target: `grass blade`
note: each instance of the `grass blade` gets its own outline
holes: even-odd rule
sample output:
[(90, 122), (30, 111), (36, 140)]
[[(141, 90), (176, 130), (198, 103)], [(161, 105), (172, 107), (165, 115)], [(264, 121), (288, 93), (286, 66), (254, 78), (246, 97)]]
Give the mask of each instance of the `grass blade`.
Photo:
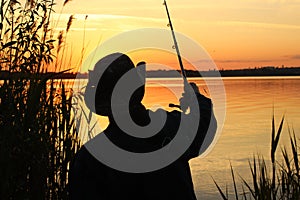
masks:
[(238, 200), (238, 194), (236, 184), (236, 182), (233, 169), (232, 166), (231, 162), (230, 164), (231, 172), (234, 188), (236, 200)]
[(213, 178), (213, 180), (219, 192), (222, 197), (223, 200), (228, 200), (228, 199), (225, 195), (222, 190), (219, 186)]
[(275, 152), (278, 145), (279, 139), (282, 132), (282, 129), (284, 120), (284, 116), (283, 116), (280, 123), (279, 129), (278, 129), (276, 137), (274, 141), (274, 148), (275, 146), (274, 152)]

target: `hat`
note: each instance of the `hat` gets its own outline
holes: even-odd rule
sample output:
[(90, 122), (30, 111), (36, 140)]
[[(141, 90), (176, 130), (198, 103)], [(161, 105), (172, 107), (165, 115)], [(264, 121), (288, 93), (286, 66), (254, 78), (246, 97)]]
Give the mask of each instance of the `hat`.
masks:
[[(92, 111), (100, 115), (107, 116), (111, 114), (111, 99), (114, 88), (122, 76), (132, 69), (135, 69), (134, 63), (132, 61), (127, 55), (120, 53), (113, 53), (102, 58), (96, 63), (93, 71), (89, 71), (89, 78), (84, 97), (87, 107)], [(140, 103), (144, 95), (144, 85), (135, 91), (131, 97), (130, 102), (133, 103)], [(139, 70), (143, 67), (137, 67), (137, 75), (141, 78), (145, 79), (145, 70)], [(141, 66), (141, 63), (137, 64)]]

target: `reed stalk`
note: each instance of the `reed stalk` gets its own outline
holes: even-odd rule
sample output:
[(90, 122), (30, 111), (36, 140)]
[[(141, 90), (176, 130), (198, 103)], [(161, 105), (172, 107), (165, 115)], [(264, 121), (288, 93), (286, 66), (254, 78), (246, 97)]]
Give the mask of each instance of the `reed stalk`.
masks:
[[(236, 181), (233, 170), (231, 164), (231, 173), (233, 181), (233, 186), (236, 200), (240, 198), (245, 199), (265, 200), (300, 199), (300, 185), (299, 162), (299, 157), (297, 141), (294, 131), (289, 130), (290, 136), (290, 150), (292, 157), (291, 159), (286, 147), (281, 148), (282, 159), (276, 159), (276, 152), (283, 127), (284, 121), (284, 115), (282, 118), (279, 125), (277, 132), (276, 133), (274, 115), (272, 119), (271, 142), (271, 149), (270, 153), (271, 163), (271, 170), (267, 165), (264, 158), (258, 155), (253, 157), (252, 162), (249, 161), (250, 171), (252, 179), (252, 184), (248, 182), (242, 177), (240, 177), (242, 181), (242, 191), (240, 195), (237, 195), (238, 193), (236, 185)], [(219, 185), (214, 181), (215, 184), (223, 200), (224, 199), (229, 199)], [(284, 162), (280, 165), (278, 160), (282, 160)], [(270, 171), (271, 172), (271, 176), (267, 173)], [(246, 194), (250, 194), (249, 198)], [(245, 192), (245, 188), (247, 189)]]
[[(0, 80), (0, 173), (1, 180), (0, 185), (0, 199), (68, 199), (68, 175), (70, 163), (80, 146), (77, 134), (72, 106), (72, 91), (65, 87), (63, 81), (57, 82), (55, 75), (64, 72), (58, 72), (50, 75), (40, 76), (50, 69), (57, 57), (56, 40), (51, 32), (50, 24), (54, 1), (44, 0), (30, 1), (27, 6), (22, 6), (18, 1), (2, 0), (0, 6), (1, 11), (0, 26), (0, 73), (4, 72), (9, 74), (4, 80)], [(14, 76), (17, 72), (19, 76)]]

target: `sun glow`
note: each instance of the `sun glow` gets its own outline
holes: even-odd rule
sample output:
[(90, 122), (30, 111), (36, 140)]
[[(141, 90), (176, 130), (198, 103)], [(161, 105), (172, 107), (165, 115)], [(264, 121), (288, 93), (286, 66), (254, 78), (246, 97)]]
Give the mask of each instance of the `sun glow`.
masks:
[[(212, 57), (219, 68), (229, 69), (236, 68), (248, 68), (264, 66), (300, 66), (299, 51), (300, 53), (300, 15), (298, 11), (300, 8), (300, 1), (247, 1), (237, 2), (232, 0), (226, 1), (222, 0), (206, 2), (184, 1), (175, 0), (168, 3), (173, 23), (175, 30), (190, 37), (204, 47)], [(168, 24), (166, 13), (160, 1), (142, 1), (128, 2), (125, 6), (123, 1), (105, 1), (97, 2), (88, 0), (83, 2), (73, 1), (68, 3), (62, 11), (62, 14), (56, 14), (56, 19), (59, 15), (61, 19), (56, 29), (62, 31), (70, 14), (74, 14), (75, 19), (69, 33), (68, 40), (71, 44), (73, 57), (79, 57), (83, 47), (86, 55), (102, 42), (117, 34), (141, 28), (162, 28), (169, 29), (166, 25)], [(147, 52), (147, 59), (153, 60), (164, 59), (163, 63), (177, 62), (174, 58), (158, 56)]]

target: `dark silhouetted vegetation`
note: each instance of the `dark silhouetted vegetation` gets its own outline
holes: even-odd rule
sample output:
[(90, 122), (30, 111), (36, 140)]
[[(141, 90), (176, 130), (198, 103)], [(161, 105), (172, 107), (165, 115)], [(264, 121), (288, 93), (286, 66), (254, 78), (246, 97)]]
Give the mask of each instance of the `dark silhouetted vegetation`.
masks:
[[(14, 0), (2, 0), (0, 7), (1, 14), (0, 19), (0, 71), (8, 74), (8, 78), (0, 81), (0, 175), (1, 179), (0, 186), (0, 199), (66, 199), (68, 194), (68, 173), (70, 162), (79, 147), (71, 104), (72, 92), (65, 87), (62, 81), (58, 82), (54, 80), (56, 74), (60, 74), (58, 62), (56, 60), (60, 53), (63, 42), (61, 38), (65, 37), (63, 32), (58, 33), (58, 39), (54, 38), (54, 31), (50, 28), (51, 16), (53, 12), (54, 1), (47, 0), (27, 1), (25, 6)], [(55, 72), (46, 76), (39, 75), (46, 72), (50, 69)], [(9, 76), (14, 73), (20, 73), (22, 76)]]
[[(231, 167), (231, 171), (235, 198), (236, 200), (240, 199), (271, 200), (287, 200), (291, 199), (295, 200), (300, 199), (300, 178), (299, 167), (300, 167), (298, 147), (295, 132), (290, 131), (290, 155), (285, 146), (281, 150), (282, 156), (276, 159), (276, 152), (282, 130), (284, 119), (283, 117), (276, 134), (275, 129), (274, 117), (273, 116), (272, 125), (271, 150), (270, 154), (271, 160), (271, 164), (266, 164), (265, 159), (261, 156), (255, 156), (251, 162), (249, 162), (250, 170), (252, 179), (252, 183), (247, 182), (244, 178), (241, 177), (242, 181), (242, 191), (238, 191), (237, 186), (237, 182), (233, 168)], [(223, 191), (219, 185), (215, 182), (217, 188), (223, 200), (229, 200), (228, 190)]]

